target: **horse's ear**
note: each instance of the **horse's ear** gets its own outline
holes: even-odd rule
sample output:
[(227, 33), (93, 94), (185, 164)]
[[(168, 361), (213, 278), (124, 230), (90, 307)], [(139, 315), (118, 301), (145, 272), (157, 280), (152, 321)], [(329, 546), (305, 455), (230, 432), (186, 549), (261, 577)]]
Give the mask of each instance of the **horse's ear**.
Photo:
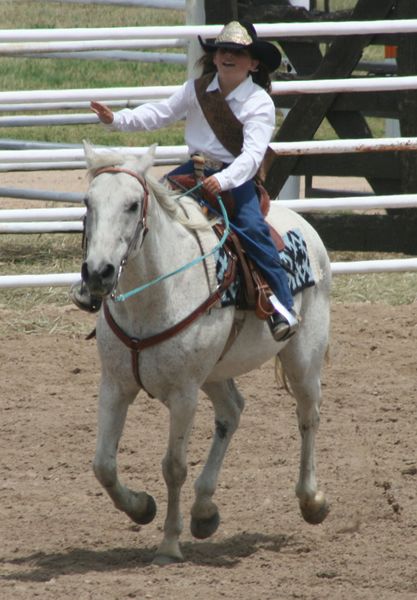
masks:
[(87, 168), (90, 179), (94, 177), (95, 172), (99, 169), (103, 167), (113, 166), (122, 164), (126, 161), (126, 157), (118, 152), (117, 150), (105, 149), (96, 150), (94, 146), (84, 139), (83, 144)]
[(85, 157), (87, 165), (87, 169), (90, 170), (92, 169), (94, 162), (94, 158), (96, 154), (93, 147), (87, 140), (83, 140), (83, 145)]
[(140, 171), (145, 175), (149, 168), (153, 166), (155, 159), (155, 155), (156, 147), (159, 145), (156, 143), (150, 146), (146, 154), (140, 158), (139, 165)]

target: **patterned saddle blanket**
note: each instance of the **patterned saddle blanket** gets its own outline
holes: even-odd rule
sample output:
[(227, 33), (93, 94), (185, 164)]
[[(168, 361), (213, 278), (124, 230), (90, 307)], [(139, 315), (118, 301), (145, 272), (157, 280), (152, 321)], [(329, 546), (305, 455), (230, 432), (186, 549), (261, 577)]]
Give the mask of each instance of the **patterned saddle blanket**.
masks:
[[(285, 245), (284, 249), (279, 252), (282, 264), (287, 274), (290, 289), (293, 296), (294, 296), (306, 288), (314, 285), (315, 281), (307, 249), (307, 244), (300, 230), (296, 229), (287, 231), (282, 237)], [(221, 299), (221, 305), (224, 307), (236, 304), (242, 282), (241, 277), (238, 275), (235, 282), (225, 291)], [(216, 274), (218, 283), (222, 282), (228, 263), (228, 257), (224, 249), (220, 248), (215, 255), (216, 267)]]

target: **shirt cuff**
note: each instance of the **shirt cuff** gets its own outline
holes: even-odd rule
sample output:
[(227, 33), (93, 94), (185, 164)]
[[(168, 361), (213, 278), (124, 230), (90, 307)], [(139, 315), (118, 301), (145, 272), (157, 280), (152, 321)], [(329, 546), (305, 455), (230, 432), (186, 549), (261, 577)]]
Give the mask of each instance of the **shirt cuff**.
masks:
[(102, 124), (107, 131), (117, 131), (119, 128), (118, 124), (120, 119), (118, 117), (117, 113), (113, 113), (114, 116), (113, 121), (113, 122), (109, 124), (103, 123)]
[(217, 180), (218, 181), (221, 188), (221, 191), (225, 191), (227, 188), (227, 178), (223, 175), (222, 177), (222, 172), (218, 172), (213, 174), (214, 176)]

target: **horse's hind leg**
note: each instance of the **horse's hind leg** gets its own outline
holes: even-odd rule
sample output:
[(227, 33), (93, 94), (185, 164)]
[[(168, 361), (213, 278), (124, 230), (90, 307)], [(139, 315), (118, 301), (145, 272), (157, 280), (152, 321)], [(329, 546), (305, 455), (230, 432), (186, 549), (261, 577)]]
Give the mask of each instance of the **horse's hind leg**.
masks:
[(303, 517), (309, 524), (319, 524), (325, 519), (329, 511), (329, 507), (322, 492), (317, 490), (315, 458), (315, 439), (320, 419), (321, 388), (320, 373), (327, 342), (319, 344), (307, 356), (306, 349), (309, 345), (307, 341), (297, 335), (283, 350), (280, 357), (286, 375), (297, 402), (297, 411), (298, 423), (301, 439), (301, 449), (299, 478), (296, 488), (296, 492)]
[(191, 532), (196, 538), (203, 539), (208, 537), (216, 531), (220, 521), (217, 506), (212, 500), (217, 485), (217, 481), (224, 457), (232, 437), (237, 428), (244, 405), (244, 400), (235, 386), (233, 379), (222, 382), (206, 384), (202, 388), (209, 396), (213, 404), (215, 412), (215, 430), (209, 455), (203, 470), (195, 484), (195, 490), (196, 498), (191, 511)]
[(136, 391), (128, 395), (118, 385), (104, 379), (101, 384), (98, 417), (98, 428), (95, 458), (93, 464), (94, 473), (111, 498), (118, 509), (124, 512), (135, 522), (141, 524), (150, 523), (156, 514), (156, 506), (153, 497), (144, 492), (134, 492), (120, 483), (117, 473), (117, 453), (119, 441), (123, 430), (129, 404), (133, 401)]

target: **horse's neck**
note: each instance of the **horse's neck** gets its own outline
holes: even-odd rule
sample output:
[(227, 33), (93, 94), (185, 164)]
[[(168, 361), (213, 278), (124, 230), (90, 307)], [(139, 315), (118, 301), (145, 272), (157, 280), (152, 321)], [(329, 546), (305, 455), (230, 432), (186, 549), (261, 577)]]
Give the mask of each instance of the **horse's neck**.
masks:
[[(149, 205), (148, 222), (148, 231), (141, 248), (128, 261), (120, 280), (118, 292), (125, 293), (185, 266), (200, 254), (198, 243), (194, 234), (169, 216), (156, 200), (152, 199)], [(136, 329), (135, 333), (142, 335), (161, 329), (161, 325), (170, 326), (188, 314), (207, 297), (208, 289), (203, 266), (199, 265), (182, 271), (147, 288), (119, 306), (120, 315), (130, 330)]]

